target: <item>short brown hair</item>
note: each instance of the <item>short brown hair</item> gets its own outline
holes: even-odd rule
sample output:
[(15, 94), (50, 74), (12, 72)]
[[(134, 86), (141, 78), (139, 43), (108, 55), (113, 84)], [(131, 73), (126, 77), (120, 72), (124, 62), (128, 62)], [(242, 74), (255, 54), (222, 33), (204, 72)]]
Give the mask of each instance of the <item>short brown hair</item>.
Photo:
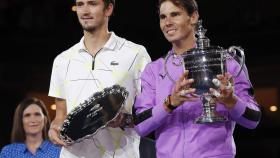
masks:
[(48, 112), (45, 105), (42, 100), (35, 98), (27, 98), (20, 102), (15, 111), (14, 115), (13, 126), (12, 130), (11, 141), (12, 143), (19, 142), (25, 142), (26, 137), (25, 132), (23, 126), (23, 114), (24, 110), (32, 104), (34, 104), (40, 107), (45, 117), (46, 121), (46, 123), (43, 129), (43, 140), (48, 139), (48, 135), (47, 133), (49, 129), (50, 125), (50, 120)]
[(105, 8), (107, 8), (111, 2), (112, 3), (114, 7), (115, 5), (115, 0), (103, 0), (105, 5)]
[(164, 2), (168, 1), (172, 2), (175, 6), (180, 7), (186, 10), (186, 12), (190, 15), (191, 15), (196, 11), (198, 11), (198, 6), (195, 0), (159, 0), (158, 3), (158, 8), (160, 8), (161, 4)]

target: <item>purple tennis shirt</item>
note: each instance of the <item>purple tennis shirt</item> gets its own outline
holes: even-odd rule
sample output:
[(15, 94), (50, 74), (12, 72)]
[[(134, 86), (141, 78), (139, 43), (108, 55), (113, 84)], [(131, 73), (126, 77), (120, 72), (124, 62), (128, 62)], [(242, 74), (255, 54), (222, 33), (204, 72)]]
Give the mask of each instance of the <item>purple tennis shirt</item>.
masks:
[[(146, 110), (151, 109), (151, 117), (150, 117), (136, 126), (136, 130), (141, 136), (145, 136), (151, 132), (155, 131), (157, 158), (204, 158), (208, 157), (215, 158), (233, 158), (236, 153), (236, 147), (233, 137), (233, 133), (236, 123), (244, 127), (252, 129), (256, 127), (261, 117), (261, 113), (258, 105), (255, 101), (252, 92), (252, 86), (248, 77), (247, 69), (245, 68), (238, 77), (234, 78), (234, 91), (238, 98), (237, 102), (233, 109), (229, 110), (224, 107), (224, 105), (217, 103), (216, 108), (218, 113), (229, 118), (229, 121), (220, 123), (204, 124), (194, 124), (195, 119), (201, 115), (202, 111), (202, 103), (199, 99), (194, 102), (186, 102), (170, 113), (166, 112), (163, 105), (165, 99), (172, 91), (174, 84), (170, 79), (165, 70), (164, 65), (165, 60), (161, 58), (147, 65), (141, 76), (142, 92), (137, 96), (135, 104), (136, 112), (138, 114)], [(166, 68), (171, 78), (177, 81), (184, 71), (183, 65), (173, 64), (171, 59), (166, 62)], [(233, 59), (227, 61), (227, 69), (229, 73), (234, 74), (240, 69), (240, 65)]]

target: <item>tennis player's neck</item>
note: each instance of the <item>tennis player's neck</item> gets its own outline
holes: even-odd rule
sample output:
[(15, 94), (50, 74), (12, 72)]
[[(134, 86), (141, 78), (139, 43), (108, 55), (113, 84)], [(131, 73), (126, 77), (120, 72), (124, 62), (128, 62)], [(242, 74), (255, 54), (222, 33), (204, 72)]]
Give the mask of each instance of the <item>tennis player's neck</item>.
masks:
[(189, 37), (183, 40), (174, 41), (172, 44), (172, 48), (175, 54), (180, 55), (181, 55), (190, 49), (194, 48), (196, 43), (195, 42), (195, 38), (196, 37), (192, 36), (190, 37)]
[(103, 47), (109, 39), (111, 34), (107, 31), (102, 31), (104, 32), (97, 32), (91, 33), (85, 32), (84, 35), (84, 43), (87, 50), (88, 50), (90, 54), (94, 56), (102, 47), (103, 49)]

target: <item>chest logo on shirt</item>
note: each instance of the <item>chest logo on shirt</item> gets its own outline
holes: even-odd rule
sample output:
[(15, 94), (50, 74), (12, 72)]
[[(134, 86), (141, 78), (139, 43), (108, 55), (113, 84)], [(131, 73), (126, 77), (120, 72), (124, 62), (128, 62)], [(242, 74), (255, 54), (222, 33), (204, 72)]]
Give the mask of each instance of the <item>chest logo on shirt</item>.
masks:
[(111, 61), (110, 65), (117, 66), (115, 65), (119, 65), (119, 63), (115, 61)]
[(164, 77), (165, 79), (166, 73), (165, 74), (161, 73), (159, 75), (162, 79), (163, 81)]

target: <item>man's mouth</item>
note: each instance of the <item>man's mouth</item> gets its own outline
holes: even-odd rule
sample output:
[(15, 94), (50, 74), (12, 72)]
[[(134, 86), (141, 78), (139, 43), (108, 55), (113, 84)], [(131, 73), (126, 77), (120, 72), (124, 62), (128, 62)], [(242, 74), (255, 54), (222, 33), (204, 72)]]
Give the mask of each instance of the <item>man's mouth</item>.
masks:
[(94, 19), (92, 17), (81, 17), (82, 20), (87, 20)]
[(176, 29), (170, 29), (165, 32), (170, 35), (175, 33), (176, 31)]

